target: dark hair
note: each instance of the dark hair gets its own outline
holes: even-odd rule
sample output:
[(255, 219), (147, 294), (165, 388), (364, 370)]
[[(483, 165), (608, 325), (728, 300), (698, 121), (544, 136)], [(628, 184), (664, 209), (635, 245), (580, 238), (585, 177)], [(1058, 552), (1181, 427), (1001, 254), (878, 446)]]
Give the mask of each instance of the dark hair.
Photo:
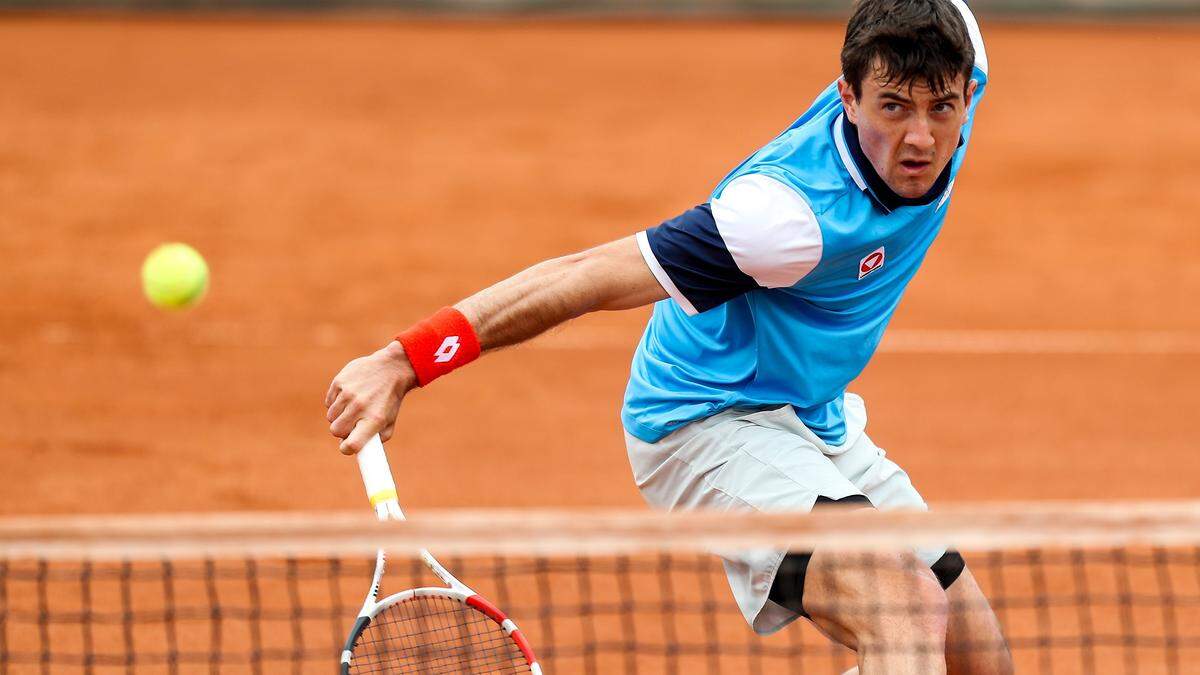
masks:
[(858, 98), (862, 96), (862, 83), (867, 76), (874, 75), (876, 64), (880, 69), (879, 74), (885, 82), (901, 85), (923, 83), (936, 93), (947, 93), (959, 73), (964, 76), (964, 83), (969, 82), (975, 58), (974, 50), (962, 13), (948, 0), (860, 0), (849, 22), (841, 55), (843, 75)]

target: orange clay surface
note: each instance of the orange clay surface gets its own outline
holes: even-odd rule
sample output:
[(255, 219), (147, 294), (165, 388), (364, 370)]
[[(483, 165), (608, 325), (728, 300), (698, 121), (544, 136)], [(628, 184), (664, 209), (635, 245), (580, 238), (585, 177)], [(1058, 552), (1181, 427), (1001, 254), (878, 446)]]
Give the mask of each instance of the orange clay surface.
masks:
[[(0, 20), (0, 514), (257, 509), (354, 509), (364, 502), (356, 470), (327, 433), (322, 399), (330, 379), (346, 361), (376, 348), (410, 322), (533, 263), (629, 234), (703, 201), (724, 172), (790, 122), (835, 75), (842, 26), (832, 23), (81, 19), (9, 17)], [(985, 22), (994, 77), (946, 228), (892, 323), (896, 336), (917, 336), (916, 351), (885, 351), (852, 387), (869, 401), (871, 435), (909, 471), (929, 500), (1182, 498), (1200, 495), (1198, 348), (1185, 338), (1200, 330), (1200, 196), (1200, 27), (1036, 26)], [(618, 412), (629, 363), (646, 311), (585, 318), (551, 336), (489, 357), (407, 400), (390, 450), (404, 502), (414, 507), (639, 506), (623, 450)], [(153, 310), (140, 295), (138, 265), (154, 244), (189, 241), (208, 257), (214, 283), (201, 307), (178, 315)], [(958, 354), (919, 338), (925, 330), (1035, 331), (1030, 349)], [(1098, 353), (1050, 353), (1046, 335), (1085, 336), (1110, 331), (1118, 347)], [(1153, 355), (1128, 349), (1141, 331), (1166, 331), (1186, 339)]]
[[(836, 74), (841, 26), (831, 23), (239, 20), (9, 18), (0, 24), (0, 514), (365, 508), (358, 472), (327, 433), (322, 400), (330, 379), (346, 361), (378, 347), (410, 322), (533, 263), (630, 234), (703, 201), (723, 173), (789, 123)], [(869, 401), (871, 436), (906, 468), (929, 500), (1186, 498), (1200, 495), (1197, 413), (1200, 361), (1200, 196), (1200, 27), (992, 25), (985, 21), (994, 76), (946, 228), (898, 313), (885, 348), (853, 388)], [(525, 346), (498, 353), (408, 398), (390, 451), (403, 502), (412, 507), (638, 506), (617, 418), (629, 361), (647, 311), (587, 318)], [(138, 265), (152, 246), (167, 240), (189, 241), (208, 257), (214, 283), (204, 304), (184, 314), (159, 313), (140, 296)], [(825, 642), (808, 628), (755, 643), (739, 617), (723, 621), (753, 651), (790, 640)], [(1003, 615), (1008, 635), (1038, 644), (1045, 624), (1013, 609)], [(1049, 655), (1017, 649), (1024, 672), (1049, 672)], [(520, 617), (540, 646), (551, 642), (531, 611)], [(829, 651), (826, 673), (848, 668), (849, 656)], [(579, 672), (579, 661), (559, 658), (550, 672)], [(53, 649), (77, 647), (70, 625)], [(303, 672), (328, 672), (324, 656)]]

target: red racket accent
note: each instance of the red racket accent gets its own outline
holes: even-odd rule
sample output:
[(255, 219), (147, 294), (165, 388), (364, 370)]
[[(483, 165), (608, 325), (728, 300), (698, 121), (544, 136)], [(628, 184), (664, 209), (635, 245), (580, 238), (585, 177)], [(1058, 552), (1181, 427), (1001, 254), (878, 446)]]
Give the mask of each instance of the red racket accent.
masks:
[(466, 604), (476, 609), (498, 623), (502, 624), (507, 620), (507, 616), (498, 608), (479, 595), (472, 595), (465, 600)]
[[(502, 626), (509, 618), (501, 610), (479, 595), (474, 595), (466, 598), (466, 604), (478, 610)], [(519, 629), (514, 629), (510, 636), (530, 664), (536, 663), (536, 658), (530, 644), (523, 634)]]
[(522, 654), (523, 654), (530, 664), (536, 663), (536, 658), (533, 652), (531, 645), (520, 629), (515, 629), (510, 636), (517, 645)]

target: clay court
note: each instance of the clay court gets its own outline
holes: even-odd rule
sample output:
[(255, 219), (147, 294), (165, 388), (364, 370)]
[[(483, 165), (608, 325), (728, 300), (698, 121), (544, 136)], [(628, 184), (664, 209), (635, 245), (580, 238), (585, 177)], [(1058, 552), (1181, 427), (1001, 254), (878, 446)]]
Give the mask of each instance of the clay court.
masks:
[[(705, 200), (723, 173), (787, 125), (836, 74), (842, 26), (834, 22), (85, 18), (7, 17), (0, 21), (0, 330), (0, 438), (4, 451), (0, 514), (357, 509), (364, 503), (358, 473), (327, 432), (322, 401), (328, 382), (345, 362), (380, 346), (417, 318), (536, 262), (634, 233)], [(1200, 489), (1195, 423), (1200, 367), (1200, 230), (1196, 227), (1200, 156), (1200, 26), (1193, 24), (1034, 24), (985, 20), (992, 79), (944, 231), (901, 306), (883, 350), (853, 388), (867, 399), (872, 437), (906, 468), (929, 501), (1195, 498)], [(412, 507), (641, 507), (625, 457), (617, 411), (645, 312), (595, 316), (490, 358), (407, 398), (390, 451), (403, 502)], [(186, 313), (162, 314), (141, 297), (137, 268), (154, 244), (187, 240), (207, 256), (214, 280), (204, 304)]]

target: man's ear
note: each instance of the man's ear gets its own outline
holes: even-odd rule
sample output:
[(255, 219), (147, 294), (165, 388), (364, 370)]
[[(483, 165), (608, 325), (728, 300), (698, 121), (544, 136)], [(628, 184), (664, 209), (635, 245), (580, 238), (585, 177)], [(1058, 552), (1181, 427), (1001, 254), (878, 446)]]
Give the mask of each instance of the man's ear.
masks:
[(858, 125), (858, 101), (851, 86), (844, 78), (839, 78), (837, 83), (840, 97), (844, 108), (847, 119), (853, 124)]
[(973, 79), (969, 81), (966, 89), (964, 99), (965, 109), (969, 109), (971, 105), (974, 96), (978, 87), (978, 81)]

